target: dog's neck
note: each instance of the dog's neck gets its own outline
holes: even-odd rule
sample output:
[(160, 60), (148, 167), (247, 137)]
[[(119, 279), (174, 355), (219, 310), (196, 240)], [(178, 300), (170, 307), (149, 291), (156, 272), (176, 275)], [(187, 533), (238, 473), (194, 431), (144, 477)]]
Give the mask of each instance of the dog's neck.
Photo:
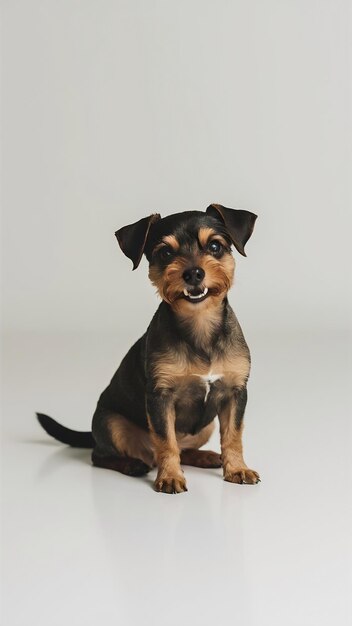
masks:
[(179, 330), (186, 340), (191, 341), (195, 347), (200, 348), (207, 352), (212, 348), (222, 328), (227, 305), (228, 306), (226, 295), (223, 299), (219, 299), (216, 303), (212, 302), (207, 306), (192, 305), (192, 308), (186, 313), (177, 313), (173, 312), (178, 323)]

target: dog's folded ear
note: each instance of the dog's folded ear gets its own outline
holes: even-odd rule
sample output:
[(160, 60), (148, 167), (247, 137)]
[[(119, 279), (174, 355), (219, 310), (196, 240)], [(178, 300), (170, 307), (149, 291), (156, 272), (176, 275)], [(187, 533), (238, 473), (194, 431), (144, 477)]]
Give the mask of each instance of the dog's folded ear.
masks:
[(240, 209), (231, 209), (218, 204), (212, 204), (206, 209), (206, 213), (211, 216), (221, 220), (224, 224), (229, 234), (234, 245), (240, 254), (246, 256), (244, 249), (246, 243), (252, 234), (257, 215), (248, 211)]
[(122, 251), (126, 256), (132, 260), (133, 264), (133, 271), (139, 266), (145, 247), (150, 229), (153, 224), (161, 219), (160, 214), (153, 214), (130, 225), (125, 226), (116, 231), (115, 235)]

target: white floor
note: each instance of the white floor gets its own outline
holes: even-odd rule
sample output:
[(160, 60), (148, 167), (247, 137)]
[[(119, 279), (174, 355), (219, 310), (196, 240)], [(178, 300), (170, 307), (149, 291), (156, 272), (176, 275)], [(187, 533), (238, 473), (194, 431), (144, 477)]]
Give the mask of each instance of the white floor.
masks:
[[(254, 335), (249, 338), (253, 360), (245, 434), (246, 463), (261, 473), (262, 483), (255, 487), (223, 483), (220, 470), (186, 469), (189, 493), (176, 495), (156, 494), (152, 488), (153, 473), (142, 479), (129, 478), (110, 471), (91, 468), (89, 452), (70, 449), (50, 440), (35, 421), (34, 410), (46, 412), (72, 428), (88, 429), (98, 395), (109, 380), (131, 338), (99, 335), (16, 335), (3, 340), (3, 487), (2, 494), (3, 564), (3, 626), (91, 626), (117, 624), (152, 626), (205, 626), (226, 623), (254, 626), (348, 626), (351, 622), (351, 549), (351, 473), (350, 406), (346, 335)], [(212, 443), (214, 450), (219, 448), (217, 436)]]

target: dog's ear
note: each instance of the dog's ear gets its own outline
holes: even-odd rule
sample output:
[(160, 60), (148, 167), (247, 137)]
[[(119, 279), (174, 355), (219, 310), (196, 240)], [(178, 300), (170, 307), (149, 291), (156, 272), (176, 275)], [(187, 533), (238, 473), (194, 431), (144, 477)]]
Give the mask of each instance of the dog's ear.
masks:
[(240, 209), (231, 209), (218, 204), (212, 204), (206, 209), (206, 213), (211, 216), (221, 220), (224, 224), (229, 234), (234, 245), (240, 254), (246, 256), (244, 249), (246, 243), (252, 234), (257, 215), (248, 211)]
[(133, 264), (133, 271), (139, 266), (145, 247), (149, 231), (152, 225), (153, 224), (161, 219), (160, 214), (153, 214), (130, 225), (125, 226), (116, 231), (115, 235), (122, 251), (126, 256), (132, 260)]

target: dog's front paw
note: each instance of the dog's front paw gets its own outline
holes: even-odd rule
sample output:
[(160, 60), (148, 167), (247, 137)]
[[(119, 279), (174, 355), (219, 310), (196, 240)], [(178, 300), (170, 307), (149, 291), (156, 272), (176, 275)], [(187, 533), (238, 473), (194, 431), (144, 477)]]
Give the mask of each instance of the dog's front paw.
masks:
[(157, 477), (154, 484), (154, 487), (157, 492), (162, 492), (172, 494), (179, 493), (187, 491), (186, 481), (183, 475), (173, 477), (169, 476)]
[(230, 482), (240, 484), (256, 484), (261, 481), (259, 475), (256, 471), (246, 468), (236, 468), (231, 470), (227, 469), (224, 473), (224, 480)]

